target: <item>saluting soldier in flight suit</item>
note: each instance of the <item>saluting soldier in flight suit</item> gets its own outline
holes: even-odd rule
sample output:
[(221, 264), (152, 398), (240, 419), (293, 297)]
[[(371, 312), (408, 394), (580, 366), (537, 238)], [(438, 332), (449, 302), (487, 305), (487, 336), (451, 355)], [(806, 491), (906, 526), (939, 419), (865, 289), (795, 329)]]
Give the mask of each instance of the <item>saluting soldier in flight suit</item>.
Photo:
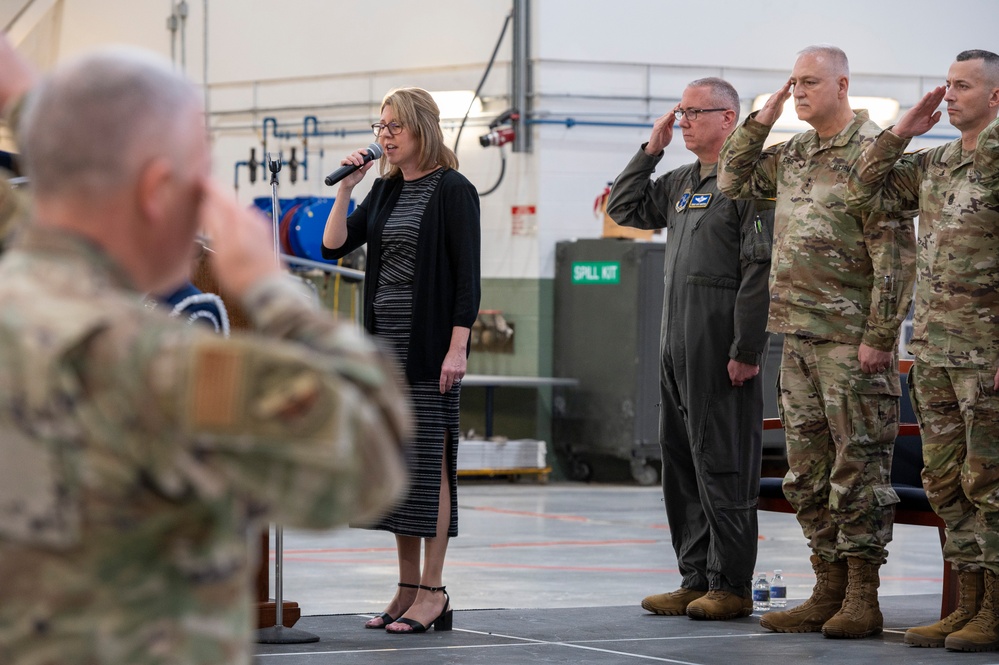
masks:
[[(666, 229), (665, 288), (661, 334), (660, 417), (664, 500), (674, 548), (683, 579), (679, 590), (645, 597), (642, 607), (657, 614), (720, 620), (746, 616), (752, 612), (751, 585), (758, 540), (757, 509), (762, 443), (763, 387), (760, 373), (766, 350), (767, 285), (773, 211), (758, 211), (753, 202), (733, 201), (720, 194), (715, 181), (719, 149), (738, 119), (740, 105), (737, 91), (723, 79), (705, 78), (689, 83), (678, 107), (655, 122), (650, 138), (616, 180), (609, 196), (607, 212), (618, 224), (645, 229)], [(677, 120), (687, 147), (699, 159), (651, 181), (650, 177), (672, 138)]]

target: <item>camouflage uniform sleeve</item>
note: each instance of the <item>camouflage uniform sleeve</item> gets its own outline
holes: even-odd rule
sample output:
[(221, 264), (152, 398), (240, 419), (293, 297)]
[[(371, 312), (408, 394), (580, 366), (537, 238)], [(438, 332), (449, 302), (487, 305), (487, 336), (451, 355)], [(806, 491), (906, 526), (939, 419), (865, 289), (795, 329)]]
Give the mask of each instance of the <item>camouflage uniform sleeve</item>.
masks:
[(775, 198), (777, 190), (777, 167), (781, 149), (779, 145), (764, 150), (764, 143), (770, 131), (769, 127), (757, 121), (754, 113), (726, 139), (721, 149), (717, 174), (718, 188), (731, 199), (758, 199)]
[(734, 313), (734, 337), (729, 354), (730, 358), (746, 364), (760, 365), (768, 337), (766, 330), (768, 316), (769, 296), (768, 282), (770, 270), (774, 212), (772, 202), (737, 202), (741, 218), (741, 266), (742, 280), (737, 294)]
[[(337, 325), (331, 318), (309, 306), (296, 292), (278, 280), (258, 286), (247, 300), (267, 335), (235, 335), (228, 340), (196, 327), (158, 325), (145, 328), (129, 363), (138, 368), (138, 376), (129, 381), (116, 380), (111, 390), (130, 384), (119, 413), (134, 413), (146, 437), (126, 437), (149, 482), (168, 497), (195, 496), (216, 500), (232, 492), (277, 522), (291, 526), (318, 528), (330, 527), (353, 519), (368, 520), (386, 508), (405, 487), (405, 473), (400, 444), (409, 430), (409, 405), (390, 366), (373, 345), (350, 325)], [(118, 374), (135, 376), (136, 371), (123, 366)]]
[(999, 179), (999, 117), (990, 123), (979, 135), (973, 165), (983, 183), (996, 183)]
[(920, 184), (922, 180), (922, 170), (921, 157), (917, 154), (901, 155), (910, 140), (899, 137), (886, 129), (866, 147), (850, 172), (847, 187), (846, 206), (857, 210), (903, 212), (918, 208)]
[(667, 223), (667, 212), (660, 208), (664, 201), (668, 204), (668, 173), (654, 181), (650, 178), (664, 153), (653, 156), (646, 154), (644, 143), (614, 182), (607, 201), (607, 213), (618, 225), (643, 229), (663, 229)]
[(910, 211), (902, 214), (864, 213), (863, 224), (865, 243), (872, 262), (874, 279), (871, 300), (871, 305), (861, 343), (883, 351), (892, 351), (895, 347), (900, 327), (908, 312), (912, 301), (916, 272), (916, 244), (913, 218), (916, 211)]

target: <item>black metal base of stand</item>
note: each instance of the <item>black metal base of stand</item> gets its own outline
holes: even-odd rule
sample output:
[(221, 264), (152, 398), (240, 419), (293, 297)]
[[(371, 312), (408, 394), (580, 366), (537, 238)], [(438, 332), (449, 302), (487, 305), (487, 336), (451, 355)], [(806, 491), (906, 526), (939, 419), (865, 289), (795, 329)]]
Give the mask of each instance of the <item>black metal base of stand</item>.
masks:
[(321, 639), (317, 636), (302, 630), (286, 627), (282, 625), (276, 625), (271, 627), (258, 629), (256, 642), (262, 644), (297, 644), (318, 642)]

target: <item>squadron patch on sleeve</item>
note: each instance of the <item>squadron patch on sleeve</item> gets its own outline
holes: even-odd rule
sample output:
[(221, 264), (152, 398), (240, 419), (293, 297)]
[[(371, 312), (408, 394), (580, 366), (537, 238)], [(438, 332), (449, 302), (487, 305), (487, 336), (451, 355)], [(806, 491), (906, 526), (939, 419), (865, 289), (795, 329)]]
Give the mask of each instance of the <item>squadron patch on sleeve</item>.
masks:
[(318, 377), (313, 374), (303, 373), (256, 397), (253, 411), (256, 418), (263, 420), (274, 418), (290, 421), (300, 416), (307, 414), (319, 398), (322, 387)]
[(198, 350), (193, 366), (193, 384), (190, 396), (190, 410), (193, 426), (203, 428), (230, 428), (237, 422), (241, 395), (243, 388), (244, 359), (237, 349), (214, 346), (209, 346)]

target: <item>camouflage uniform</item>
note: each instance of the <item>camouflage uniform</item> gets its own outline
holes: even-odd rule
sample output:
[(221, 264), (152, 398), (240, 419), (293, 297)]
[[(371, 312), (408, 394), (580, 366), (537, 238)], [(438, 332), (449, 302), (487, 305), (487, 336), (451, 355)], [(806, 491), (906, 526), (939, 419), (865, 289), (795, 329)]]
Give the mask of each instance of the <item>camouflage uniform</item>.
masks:
[(924, 464), (923, 483), (931, 503), (948, 527), (943, 557), (961, 570), (975, 570), (981, 565), (999, 573), (999, 499), (994, 492), (999, 479), (999, 399), (993, 386), (999, 357), (999, 221), (999, 121), (993, 121), (980, 136), (975, 153), (962, 151), (961, 138), (931, 150), (905, 155), (901, 154), (908, 142), (886, 130), (863, 154), (850, 179), (850, 203), (867, 208), (893, 210), (918, 207), (920, 215), (914, 323), (910, 350), (917, 359), (909, 380), (910, 395), (922, 432)]
[(298, 527), (327, 527), (375, 514), (401, 491), (405, 476), (398, 445), (408, 422), (408, 408), (391, 371), (367, 340), (312, 308), (296, 289), (280, 277), (261, 279), (243, 299), (259, 333), (221, 337), (144, 307), (121, 270), (95, 247), (70, 233), (27, 226), (0, 261), (0, 560), (0, 663), (29, 665), (110, 663), (177, 664), (249, 663), (253, 561), (247, 546), (257, 516)]
[(720, 154), (719, 189), (732, 198), (776, 197), (768, 330), (785, 334), (778, 403), (786, 433), (789, 471), (782, 484), (814, 553), (827, 562), (851, 555), (880, 565), (885, 559), (897, 497), (889, 480), (892, 446), (897, 431), (899, 386), (897, 355), (888, 370), (874, 374), (862, 374), (857, 356), (860, 343), (885, 351), (893, 351), (912, 296), (914, 240), (911, 218), (857, 213), (844, 203), (847, 174), (865, 145), (872, 141), (879, 130), (862, 109), (839, 134), (823, 142), (812, 129), (764, 151), (764, 142), (771, 128), (757, 121), (754, 114), (727, 139)]

